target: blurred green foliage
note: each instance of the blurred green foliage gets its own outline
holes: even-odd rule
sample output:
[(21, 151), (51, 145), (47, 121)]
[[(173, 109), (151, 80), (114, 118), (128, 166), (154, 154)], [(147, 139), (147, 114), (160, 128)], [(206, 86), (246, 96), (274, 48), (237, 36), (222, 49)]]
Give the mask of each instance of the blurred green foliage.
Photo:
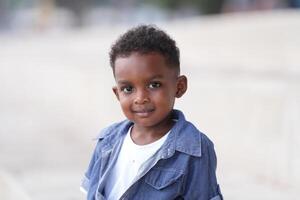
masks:
[(202, 14), (217, 14), (221, 12), (225, 0), (144, 0), (145, 2), (146, 3), (155, 5), (166, 9), (175, 10), (180, 8), (189, 6), (194, 8)]

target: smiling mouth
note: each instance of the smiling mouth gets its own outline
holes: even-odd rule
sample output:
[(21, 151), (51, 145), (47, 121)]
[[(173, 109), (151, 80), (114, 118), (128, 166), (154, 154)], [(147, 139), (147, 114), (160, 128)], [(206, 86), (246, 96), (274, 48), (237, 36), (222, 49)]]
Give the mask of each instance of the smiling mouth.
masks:
[(132, 111), (135, 112), (133, 113), (141, 117), (147, 117), (153, 113), (154, 109), (149, 109), (147, 110), (136, 110)]

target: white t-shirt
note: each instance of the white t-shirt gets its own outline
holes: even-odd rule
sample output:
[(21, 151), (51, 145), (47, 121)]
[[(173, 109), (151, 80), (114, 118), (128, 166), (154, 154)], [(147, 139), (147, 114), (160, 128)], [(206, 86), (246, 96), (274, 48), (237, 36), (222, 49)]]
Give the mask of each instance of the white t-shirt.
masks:
[(105, 189), (105, 193), (108, 200), (118, 200), (127, 189), (131, 186), (132, 182), (138, 173), (139, 169), (144, 162), (148, 160), (152, 156), (153, 156), (162, 145), (165, 141), (169, 132), (162, 137), (158, 140), (152, 143), (145, 145), (138, 145), (133, 142), (130, 135), (131, 127), (124, 139), (122, 146), (115, 164), (112, 169), (109, 175)]

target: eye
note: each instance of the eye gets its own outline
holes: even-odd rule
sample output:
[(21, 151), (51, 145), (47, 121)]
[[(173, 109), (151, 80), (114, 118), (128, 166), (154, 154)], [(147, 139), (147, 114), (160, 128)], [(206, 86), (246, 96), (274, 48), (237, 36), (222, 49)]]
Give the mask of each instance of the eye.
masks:
[(122, 88), (121, 86), (121, 91), (127, 94), (128, 94), (132, 93), (133, 89), (133, 87), (131, 86), (123, 86)]
[(153, 89), (161, 87), (161, 83), (157, 82), (153, 82), (149, 84), (149, 88), (152, 89)]

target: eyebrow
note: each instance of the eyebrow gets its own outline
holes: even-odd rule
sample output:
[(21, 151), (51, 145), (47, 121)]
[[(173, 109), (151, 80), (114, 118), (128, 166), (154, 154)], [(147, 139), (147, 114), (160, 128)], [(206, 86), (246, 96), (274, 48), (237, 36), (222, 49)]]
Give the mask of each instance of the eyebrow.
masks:
[(165, 76), (161, 75), (156, 75), (152, 77), (151, 76), (150, 80), (155, 79), (163, 78)]
[[(116, 82), (119, 84), (129, 84), (132, 82), (125, 80), (121, 80), (123, 79), (119, 80)], [(150, 80), (163, 78), (163, 75), (155, 75), (151, 77), (148, 79)]]
[(116, 82), (119, 84), (130, 84), (130, 82), (125, 80), (120, 80)]

